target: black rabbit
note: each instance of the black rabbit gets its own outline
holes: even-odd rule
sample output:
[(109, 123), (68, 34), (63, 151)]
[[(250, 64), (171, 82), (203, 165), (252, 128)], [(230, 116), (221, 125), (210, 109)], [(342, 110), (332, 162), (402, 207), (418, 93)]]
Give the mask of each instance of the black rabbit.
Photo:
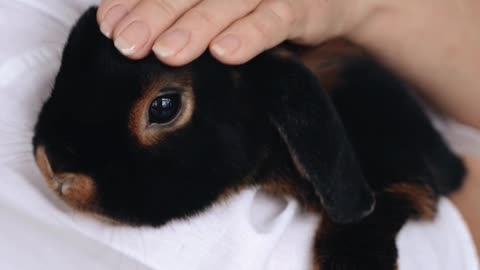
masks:
[(72, 207), (130, 224), (159, 226), (173, 219), (184, 218), (203, 210), (232, 193), (252, 185), (262, 186), (273, 193), (294, 196), (307, 208), (322, 214), (322, 223), (318, 231), (314, 249), (314, 267), (322, 270), (345, 269), (395, 269), (397, 258), (395, 236), (408, 218), (433, 218), (438, 197), (453, 191), (461, 185), (464, 172), (463, 164), (447, 147), (422, 110), (408, 92), (405, 85), (355, 47), (342, 42), (333, 42), (317, 49), (318, 55), (303, 54), (304, 61), (294, 52), (278, 48), (266, 52), (240, 67), (223, 65), (206, 53), (189, 65), (175, 68), (164, 65), (152, 55), (141, 61), (130, 61), (117, 52), (111, 41), (100, 33), (95, 17), (96, 8), (91, 8), (82, 16), (69, 37), (51, 96), (45, 103), (39, 116), (33, 141), (37, 163), (52, 188)]

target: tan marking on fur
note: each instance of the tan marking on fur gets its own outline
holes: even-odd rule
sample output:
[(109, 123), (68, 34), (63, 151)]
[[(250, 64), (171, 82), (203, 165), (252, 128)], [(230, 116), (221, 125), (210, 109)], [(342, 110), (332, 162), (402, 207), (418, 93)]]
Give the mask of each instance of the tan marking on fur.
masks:
[(391, 186), (384, 191), (395, 194), (401, 196), (411, 202), (412, 206), (417, 210), (420, 218), (430, 220), (434, 219), (436, 212), (436, 201), (433, 194), (433, 191), (428, 187), (416, 184), (403, 183), (399, 183)]
[(94, 180), (90, 177), (85, 175), (80, 174), (66, 173), (61, 173), (54, 176), (55, 181), (59, 182), (59, 186), (56, 190), (60, 197), (68, 204), (72, 207), (76, 209), (84, 211), (87, 210), (94, 210), (96, 203), (96, 188)]
[(479, 209), (480, 203), (480, 158), (473, 155), (466, 155), (462, 157), (467, 170), (467, 175), (465, 176), (464, 183), (459, 190), (450, 195), (450, 198), (462, 215), (471, 232), (476, 248), (478, 256), (480, 257), (480, 213)]
[(94, 181), (91, 177), (82, 174), (62, 173), (55, 174), (52, 169), (44, 148), (43, 146), (39, 146), (36, 151), (36, 158), (37, 164), (45, 179), (50, 189), (54, 191), (68, 204), (72, 207), (78, 210), (94, 210), (96, 203), (96, 187)]
[(265, 182), (262, 186), (265, 191), (274, 195), (275, 196), (288, 196), (296, 199), (302, 206), (305, 210), (315, 212), (321, 212), (322, 207), (320, 201), (318, 197), (315, 193), (312, 186), (306, 180), (302, 179), (296, 179), (277, 177), (272, 177)]
[(250, 176), (246, 176), (240, 184), (233, 186), (226, 187), (226, 190), (223, 191), (218, 198), (215, 203), (220, 203), (222, 204), (229, 201), (231, 198), (243, 191), (249, 188), (256, 186), (255, 181), (254, 183), (254, 178)]
[[(140, 145), (146, 147), (157, 144), (167, 135), (187, 125), (191, 118), (192, 117), (195, 105), (195, 100), (192, 87), (191, 77), (188, 75), (180, 77), (163, 78), (156, 82), (147, 90), (145, 95), (136, 103), (130, 115), (129, 124), (129, 128)], [(148, 125), (148, 121), (149, 109), (151, 104), (155, 98), (162, 94), (162, 89), (173, 88), (171, 87), (182, 89), (181, 93), (182, 103), (183, 105), (177, 119), (170, 125), (162, 126)]]
[(51, 167), (50, 163), (46, 154), (44, 146), (39, 146), (36, 150), (36, 154), (35, 156), (37, 165), (41, 172), (50, 189), (56, 191), (59, 187), (59, 183), (55, 180), (55, 176)]
[(316, 255), (314, 250), (312, 247), (311, 252), (313, 253), (312, 258), (312, 270), (322, 270), (321, 263), (321, 258), (317, 254)]
[(107, 225), (114, 226), (135, 226), (135, 224), (131, 224), (124, 222), (119, 221), (112, 218), (104, 215), (97, 210), (99, 209), (96, 209), (92, 211), (84, 211), (80, 213), (84, 215), (85, 216), (90, 217), (99, 221)]
[(320, 265), (320, 262), (318, 262), (317, 255), (316, 257), (314, 253), (313, 260), (313, 264), (312, 269), (315, 270), (320, 270), (322, 269)]
[(44, 146), (41, 146), (37, 147), (35, 156), (37, 165), (41, 172), (43, 176), (47, 179), (53, 179), (53, 172), (49, 161), (46, 154)]

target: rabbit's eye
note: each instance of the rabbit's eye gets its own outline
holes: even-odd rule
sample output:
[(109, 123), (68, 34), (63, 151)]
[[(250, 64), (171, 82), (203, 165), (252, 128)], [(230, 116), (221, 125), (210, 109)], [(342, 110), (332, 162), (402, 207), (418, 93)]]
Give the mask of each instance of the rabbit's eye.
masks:
[(166, 124), (174, 120), (177, 116), (180, 110), (181, 104), (181, 98), (180, 94), (174, 93), (171, 94), (167, 94), (159, 96), (151, 103), (149, 111), (149, 124)]

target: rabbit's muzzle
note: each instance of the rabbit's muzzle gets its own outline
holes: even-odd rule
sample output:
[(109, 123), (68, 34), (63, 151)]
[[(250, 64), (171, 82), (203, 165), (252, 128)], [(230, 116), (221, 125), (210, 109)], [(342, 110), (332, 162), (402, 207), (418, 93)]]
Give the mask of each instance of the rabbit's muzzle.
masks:
[(92, 210), (95, 208), (96, 200), (96, 187), (93, 179), (89, 176), (81, 174), (64, 172), (56, 173), (53, 171), (44, 147), (40, 145), (36, 150), (35, 157), (36, 155), (36, 161), (39, 168), (46, 180), (50, 188), (58, 194), (66, 203), (75, 208), (85, 210)]

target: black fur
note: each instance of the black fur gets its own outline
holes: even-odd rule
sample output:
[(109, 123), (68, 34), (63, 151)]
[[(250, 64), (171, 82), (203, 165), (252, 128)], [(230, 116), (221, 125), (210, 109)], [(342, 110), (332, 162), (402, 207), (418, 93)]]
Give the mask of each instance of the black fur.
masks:
[[(433, 200), (461, 186), (464, 169), (459, 159), (452, 154), (402, 83), (372, 61), (361, 58), (346, 62), (330, 99), (321, 88), (322, 77), (318, 79), (299, 62), (267, 52), (244, 65), (236, 67), (222, 65), (206, 53), (192, 63), (182, 68), (167, 67), (152, 55), (141, 61), (128, 60), (117, 52), (110, 41), (99, 32), (95, 17), (96, 9), (92, 8), (85, 13), (73, 30), (64, 52), (62, 63), (52, 94), (40, 113), (33, 141), (35, 147), (44, 146), (55, 173), (66, 172), (87, 174), (95, 180), (98, 196), (97, 212), (124, 222), (157, 226), (176, 218), (185, 218), (208, 207), (228, 191), (250, 184), (264, 184), (276, 177), (287, 178), (301, 186), (307, 186), (309, 191), (300, 190), (313, 206), (321, 203), (327, 214), (317, 236), (314, 257), (324, 270), (343, 269), (394, 269), (396, 258), (395, 236), (404, 223), (410, 218), (420, 214), (409, 199), (385, 190), (395, 184), (408, 183), (432, 189)], [(195, 98), (195, 110), (188, 124), (162, 140), (158, 145), (145, 149), (136, 144), (128, 124), (131, 109), (149, 87), (162, 78), (180, 79), (181, 74), (191, 74)], [(368, 215), (373, 209), (375, 198), (378, 204), (372, 214)]]
[(331, 91), (334, 104), (340, 115), (369, 185), (376, 191), (377, 203), (375, 211), (369, 216), (358, 223), (345, 225), (331, 225), (328, 221), (324, 223), (317, 239), (315, 250), (324, 269), (395, 269), (397, 258), (397, 250), (395, 244), (396, 235), (408, 219), (422, 216), (410, 200), (398, 194), (384, 192), (388, 187), (400, 183), (417, 185), (431, 191), (432, 200), (435, 204), (439, 195), (447, 195), (461, 186), (465, 171), (463, 164), (448, 148), (410, 92), (406, 85), (377, 64), (366, 58), (348, 59), (343, 70), (338, 74), (340, 82)]
[(433, 189), (437, 195), (445, 195), (460, 187), (464, 172), (463, 164), (449, 149), (431, 123), (408, 89), (407, 85), (402, 82), (373, 62), (365, 59), (359, 59), (350, 63), (339, 75), (342, 81), (332, 92), (332, 98), (346, 128), (349, 138), (352, 142), (362, 167), (370, 185), (376, 190), (381, 190), (394, 183), (401, 182), (427, 185)]
[(273, 59), (268, 55), (262, 55), (245, 66), (244, 77), (254, 82), (249, 88), (256, 89), (256, 98), (263, 96), (262, 105), (267, 110), (263, 113), (268, 115), (285, 143), (296, 166), (302, 177), (309, 181), (321, 200), (322, 205), (333, 219), (339, 223), (347, 223), (359, 220), (373, 211), (374, 201), (372, 192), (364, 180), (363, 174), (338, 116), (325, 92), (321, 90), (318, 80), (305, 68), (291, 60)]

